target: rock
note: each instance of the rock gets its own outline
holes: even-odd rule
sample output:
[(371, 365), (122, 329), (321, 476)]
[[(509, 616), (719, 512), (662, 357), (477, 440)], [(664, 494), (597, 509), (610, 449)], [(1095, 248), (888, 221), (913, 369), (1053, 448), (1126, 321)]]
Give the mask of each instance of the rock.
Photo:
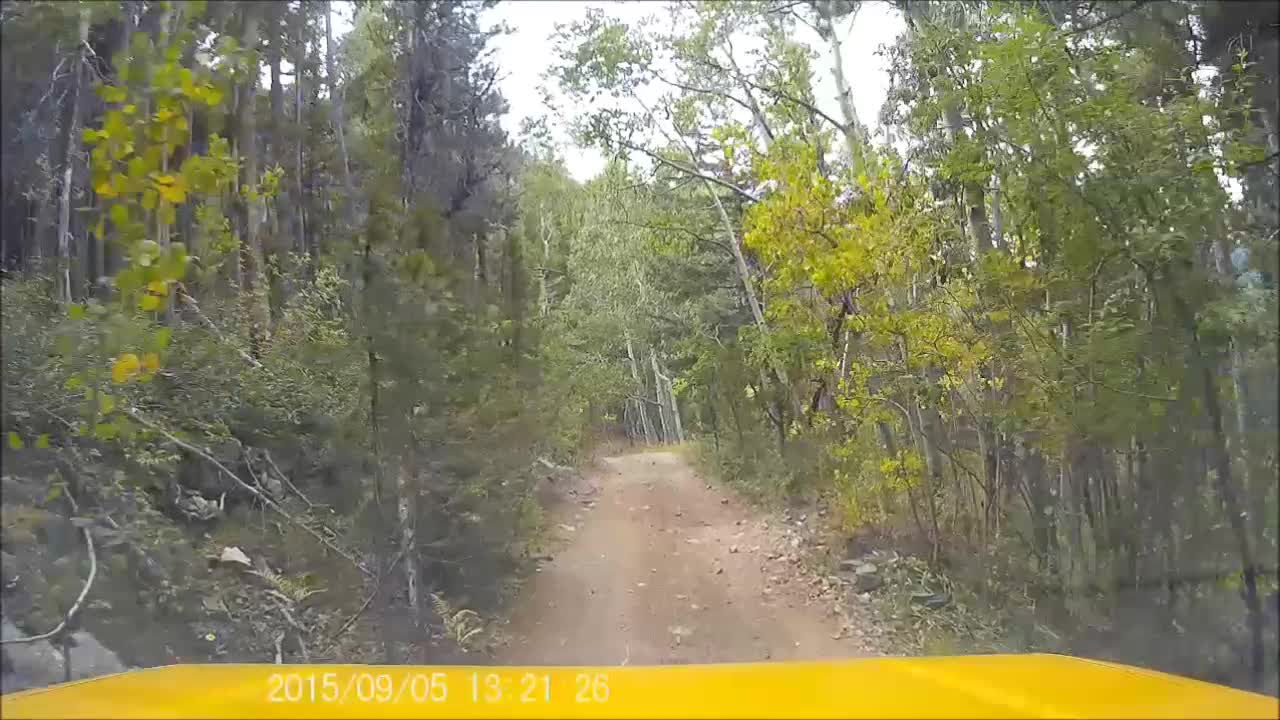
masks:
[(252, 563), (250, 559), (240, 548), (233, 546), (224, 547), (219, 557), (219, 562), (226, 564), (239, 564), (247, 568), (252, 568)]
[[(31, 643), (3, 645), (5, 671), (0, 682), (0, 689), (7, 692), (44, 686), (65, 681), (65, 668), (62, 650), (43, 640)], [(122, 672), (128, 669), (113, 652), (106, 648), (92, 635), (85, 631), (77, 631), (70, 636), (71, 679), (75, 680)], [(9, 619), (1, 619), (0, 624), (0, 637), (6, 640), (26, 636)]]
[(0, 551), (0, 585), (5, 590), (11, 589), (17, 585), (21, 579), (20, 575), (18, 562), (15, 556), (7, 552)]
[(725, 573), (723, 567), (718, 567), (715, 571), (716, 576), (717, 575)]
[(739, 547), (736, 545), (731, 545), (729, 549), (730, 554), (735, 554), (739, 552)]
[(856, 566), (854, 571), (856, 575), (860, 575), (873, 574), (877, 572), (877, 567), (872, 563), (862, 563)]
[(720, 504), (725, 505), (727, 505), (729, 502), (728, 498), (723, 498), (720, 500)]
[(859, 593), (866, 593), (878, 589), (883, 585), (883, 581), (881, 577), (874, 573), (860, 573), (855, 575), (853, 585), (855, 591)]

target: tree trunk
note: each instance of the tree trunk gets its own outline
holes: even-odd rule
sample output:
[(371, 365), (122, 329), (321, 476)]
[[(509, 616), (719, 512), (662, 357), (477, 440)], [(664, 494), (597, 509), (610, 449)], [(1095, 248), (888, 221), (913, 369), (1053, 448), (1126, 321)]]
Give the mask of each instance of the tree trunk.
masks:
[[(250, 188), (251, 196), (241, 198), (243, 238), (240, 247), (240, 255), (243, 272), (241, 292), (245, 315), (249, 325), (250, 353), (256, 359), (261, 359), (267, 340), (267, 311), (262, 280), (263, 255), (259, 227), (263, 210), (263, 201), (256, 193), (259, 173), (254, 103), (259, 72), (254, 69), (247, 73), (240, 89), (237, 105), (238, 150), (242, 160), (240, 185)], [(241, 44), (248, 52), (256, 49), (258, 41), (259, 15), (261, 7), (253, 3), (244, 3), (242, 13), (243, 26)]]
[(307, 240), (305, 225), (305, 214), (306, 198), (304, 180), (304, 144), (306, 137), (306, 129), (304, 121), (304, 67), (306, 62), (305, 23), (306, 3), (300, 3), (297, 12), (293, 17), (295, 47), (292, 61), (294, 72), (294, 142), (293, 175), (295, 194), (292, 199), (294, 207), (293, 215), (294, 223), (290, 228), (295, 234), (295, 246), (298, 252), (308, 256), (308, 277), (312, 277), (316, 256), (315, 250)]
[(662, 435), (661, 439), (663, 443), (672, 443), (673, 431), (672, 424), (669, 418), (670, 411), (666, 402), (662, 376), (658, 366), (655, 349), (650, 347), (650, 359), (652, 371), (654, 377), (655, 395), (659, 408), (659, 414), (661, 423)]
[[(644, 433), (646, 444), (653, 444), (655, 440), (655, 431), (644, 402), (636, 401), (637, 412)], [(625, 341), (632, 376), (639, 394), (643, 394), (644, 384), (640, 374), (631, 339), (628, 332)]]
[[(281, 66), (284, 51), (282, 47), (287, 34), (283, 18), (288, 6), (283, 3), (272, 3), (269, 10), (268, 49), (268, 60), (270, 71), (269, 101), (271, 120), (267, 141), (267, 158), (272, 167), (282, 167), (286, 161), (288, 144), (285, 139), (286, 131)], [(273, 323), (278, 322), (286, 297), (286, 290), (282, 285), (282, 255), (287, 255), (289, 243), (285, 238), (292, 227), (295, 202), (290, 196), (289, 183), (281, 183), (281, 192), (272, 203), (276, 225), (264, 247), (267, 263), (268, 280), (271, 286), (269, 294), (269, 315)], [(295, 83), (297, 78), (297, 69), (295, 68)]]
[(345, 119), (342, 94), (338, 87), (335, 65), (335, 52), (332, 33), (332, 10), (330, 0), (325, 0), (326, 66), (326, 73), (332, 111), (334, 131), (337, 138), (341, 162), (343, 185), (346, 196), (344, 204), (349, 228), (354, 228), (356, 224), (356, 215), (355, 211), (356, 193), (350, 170), (350, 163), (345, 134)]
[(415, 525), (416, 525), (414, 495), (414, 464), (412, 460), (413, 451), (411, 442), (397, 474), (397, 513), (400, 532), (400, 552), (402, 553), (408, 603), (415, 629), (421, 629), (421, 607), (419, 594), (418, 557), (416, 550)]
[(815, 0), (814, 5), (818, 22), (817, 27), (820, 35), (828, 43), (828, 51), (832, 54), (833, 62), (832, 70), (837, 92), (837, 99), (844, 125), (842, 134), (848, 151), (851, 165), (855, 172), (861, 168), (864, 162), (864, 149), (867, 143), (866, 131), (858, 119), (852, 100), (852, 90), (847, 81), (844, 69), (842, 50), (842, 44), (836, 29), (836, 3), (832, 0)]
[(80, 11), (78, 33), (79, 43), (75, 57), (72, 86), (67, 96), (63, 117), (62, 170), (57, 227), (56, 232), (58, 265), (57, 272), (57, 293), (59, 301), (64, 305), (69, 305), (72, 301), (71, 264), (72, 260), (71, 203), (75, 150), (79, 142), (78, 128), (81, 88), (84, 82), (85, 51), (88, 42), (89, 20), (89, 9), (83, 6)]
[(1237, 545), (1237, 551), (1242, 567), (1242, 599), (1246, 607), (1247, 619), (1251, 639), (1250, 656), (1251, 679), (1254, 688), (1262, 687), (1264, 664), (1263, 633), (1263, 619), (1257, 584), (1258, 569), (1254, 558), (1247, 514), (1241, 506), (1228, 452), (1220, 403), (1215, 385), (1213, 371), (1204, 354), (1193, 314), (1182, 298), (1175, 293), (1171, 293), (1188, 338), (1188, 354), (1193, 370), (1198, 377), (1203, 402), (1210, 422), (1211, 436), (1211, 464), (1216, 476), (1217, 490)]

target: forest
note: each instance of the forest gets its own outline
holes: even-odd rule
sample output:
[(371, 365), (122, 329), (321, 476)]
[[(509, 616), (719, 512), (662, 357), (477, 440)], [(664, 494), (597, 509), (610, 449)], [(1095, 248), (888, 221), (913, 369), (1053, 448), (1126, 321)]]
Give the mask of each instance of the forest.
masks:
[[(1280, 626), (1277, 353), (1280, 214), (1280, 7), (1271, 2), (892, 0), (906, 30), (882, 40), (890, 87), (878, 119), (860, 118), (852, 101), (865, 70), (845, 63), (848, 26), (870, 1), (788, 0), (653, 3), (635, 23), (597, 3), (551, 36), (545, 112), (508, 134), (495, 39), (512, 30), (485, 20), (500, 2), (6, 1), (0, 4), (3, 286), (3, 589), (7, 647), (88, 629), (136, 666), (182, 661), (442, 662), (481, 650), (547, 524), (538, 491), (609, 444), (681, 447), (705, 474), (766, 506), (821, 507), (840, 542), (900, 549), (1021, 635), (1016, 645), (963, 643), (950, 652), (1064, 648), (1276, 693)], [(591, 148), (607, 159), (599, 175), (577, 180), (564, 161), (571, 148)]]

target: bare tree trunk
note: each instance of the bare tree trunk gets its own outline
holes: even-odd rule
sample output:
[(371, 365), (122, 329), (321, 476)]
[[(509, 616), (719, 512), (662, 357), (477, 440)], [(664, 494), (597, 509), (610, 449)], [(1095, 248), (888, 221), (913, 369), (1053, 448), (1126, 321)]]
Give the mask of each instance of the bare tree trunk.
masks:
[(845, 75), (842, 53), (842, 44), (836, 29), (836, 3), (832, 0), (817, 0), (813, 3), (818, 22), (817, 27), (820, 35), (827, 42), (829, 51), (833, 58), (832, 72), (837, 92), (837, 98), (844, 125), (842, 134), (849, 154), (851, 165), (855, 169), (860, 169), (864, 161), (864, 149), (867, 143), (867, 132), (858, 119), (852, 100), (852, 92)]
[(412, 458), (412, 440), (397, 474), (397, 512), (400, 531), (400, 551), (403, 557), (408, 603), (415, 628), (421, 628), (421, 607), (419, 594), (418, 559), (415, 534), (416, 528), (415, 505), (413, 501), (414, 465)]
[(672, 381), (669, 375), (664, 374), (664, 380), (672, 417), (674, 424), (676, 442), (685, 442), (685, 437), (682, 422), (677, 401), (674, 392)]
[(345, 118), (342, 94), (338, 87), (335, 66), (335, 53), (332, 32), (332, 9), (330, 0), (325, 0), (326, 64), (326, 73), (332, 111), (334, 129), (338, 142), (342, 168), (343, 185), (346, 195), (345, 205), (349, 227), (354, 228), (356, 224), (355, 204), (356, 194), (351, 175), (349, 156), (345, 136)]
[(539, 212), (540, 235), (543, 251), (540, 273), (540, 296), (539, 300), (541, 317), (548, 317), (550, 310), (550, 296), (547, 276), (550, 270), (550, 235), (547, 227), (545, 207), (540, 205)]
[(77, 49), (72, 88), (66, 101), (63, 128), (63, 161), (57, 229), (57, 295), (61, 304), (68, 305), (72, 302), (71, 265), (72, 247), (70, 216), (75, 150), (78, 144), (79, 101), (84, 80), (85, 50), (88, 45), (89, 9), (82, 6), (79, 18), (79, 45)]
[[(256, 359), (260, 359), (267, 343), (267, 313), (262, 282), (262, 260), (263, 256), (259, 231), (263, 202), (255, 193), (253, 197), (242, 197), (244, 238), (239, 249), (243, 271), (242, 300), (248, 322), (251, 354)], [(258, 186), (258, 156), (256, 144), (256, 120), (253, 108), (258, 76), (255, 68), (246, 74), (237, 103), (237, 128), (239, 132), (238, 148), (242, 159), (241, 184), (253, 190)], [(242, 9), (243, 26), (242, 47), (250, 51), (257, 48), (260, 6), (247, 2)]]
[[(643, 393), (644, 384), (640, 374), (631, 339), (628, 332), (625, 341), (632, 376), (637, 388), (637, 392)], [(655, 440), (655, 430), (647, 412), (644, 402), (636, 401), (637, 410), (647, 444), (653, 444)]]
[(662, 433), (662, 442), (667, 443), (672, 442), (672, 428), (669, 419), (669, 409), (666, 402), (662, 376), (658, 366), (655, 349), (650, 347), (650, 359), (655, 388), (655, 397), (659, 406), (659, 411)]
[[(295, 138), (294, 175), (295, 196), (292, 201), (295, 206), (293, 230), (296, 234), (295, 241), (298, 252), (306, 254), (311, 261), (309, 265), (314, 266), (317, 254), (307, 239), (305, 224), (305, 211), (306, 199), (304, 181), (304, 143), (306, 136), (304, 121), (304, 97), (303, 82), (306, 47), (305, 40), (305, 3), (300, 3), (294, 19), (295, 27), (294, 38), (295, 46), (293, 58), (294, 78), (294, 122)], [(308, 273), (314, 272), (314, 268), (310, 267)]]

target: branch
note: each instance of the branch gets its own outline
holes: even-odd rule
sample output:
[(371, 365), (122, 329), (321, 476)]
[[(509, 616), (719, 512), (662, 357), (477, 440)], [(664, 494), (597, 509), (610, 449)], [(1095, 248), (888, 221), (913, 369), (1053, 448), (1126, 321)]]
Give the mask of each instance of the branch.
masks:
[(263, 449), (264, 456), (270, 466), (280, 477), (287, 487), (291, 489), (295, 494), (307, 504), (309, 509), (313, 509), (316, 505), (306, 497), (278, 467), (267, 450)]
[(1068, 35), (1074, 35), (1084, 33), (1126, 16), (1148, 4), (1151, 0), (1137, 0), (1134, 4), (1122, 10), (1102, 18), (1086, 25), (1077, 27), (1065, 33)]
[(200, 457), (213, 465), (243, 489), (249, 492), (290, 522), (313, 536), (323, 545), (349, 561), (368, 576), (372, 574), (365, 565), (349, 553), (336, 545), (312, 528), (296, 519), (259, 489), (245, 482), (206, 451), (181, 439), (142, 416), (133, 409), (127, 409), (126, 413), (143, 425), (162, 435), (180, 447)]
[(388, 576), (398, 563), (403, 555), (404, 549), (400, 549), (394, 557), (385, 572), (380, 573), (373, 589), (360, 606), (336, 632), (325, 649), (326, 653), (335, 646), (340, 638), (346, 631), (363, 613), (369, 606), (378, 593), (384, 580)]
[(733, 73), (737, 79), (753, 88), (772, 95), (778, 98), (799, 106), (820, 117), (825, 120), (842, 133), (847, 133), (845, 124), (837, 120), (811, 103), (777, 88), (760, 84), (741, 73), (737, 73), (707, 58), (699, 58), (700, 62), (720, 72)]
[(206, 316), (201, 311), (196, 301), (183, 289), (179, 289), (178, 294), (185, 304), (194, 310), (198, 318), (204, 322), (215, 336), (219, 340), (228, 346), (235, 347), (238, 353), (248, 362), (256, 368), (260, 369), (264, 366), (249, 354), (242, 349), (230, 343), (215, 324)]
[[(0, 644), (26, 644), (48, 639), (57, 636), (62, 633), (80, 609), (88, 595), (96, 577), (97, 563), (95, 547), (89, 527), (81, 527), (90, 561), (90, 569), (84, 584), (77, 598), (60, 623), (53, 629), (45, 633), (33, 636), (0, 640)], [(75, 500), (67, 493), (68, 499), (75, 510)]]
[(624, 141), (619, 141), (622, 146), (642, 153), (656, 161), (671, 168), (686, 174), (723, 187), (752, 202), (757, 202), (758, 198), (741, 188), (717, 177), (699, 172), (697, 169), (684, 165), (668, 159), (643, 147)]

